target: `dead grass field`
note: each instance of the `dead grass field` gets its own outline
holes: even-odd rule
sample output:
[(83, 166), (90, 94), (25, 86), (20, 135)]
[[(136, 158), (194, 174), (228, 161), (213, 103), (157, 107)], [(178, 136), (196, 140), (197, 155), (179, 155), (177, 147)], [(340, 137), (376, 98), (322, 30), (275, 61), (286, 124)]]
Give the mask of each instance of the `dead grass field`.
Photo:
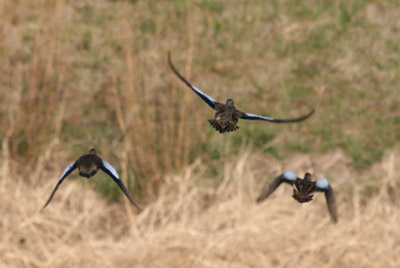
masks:
[[(39, 211), (52, 188), (57, 174), (45, 174), (50, 178), (46, 184), (23, 184), (21, 178), (1, 179), (0, 184), (0, 208), (2, 212), (2, 220), (0, 226), (0, 267), (234, 267), (400, 267), (400, 231), (399, 184), (396, 178), (396, 166), (400, 164), (400, 152), (395, 151), (387, 155), (383, 162), (362, 173), (354, 171), (341, 151), (319, 157), (296, 155), (282, 162), (245, 153), (231, 161), (225, 163), (223, 180), (217, 187), (202, 175), (205, 168), (199, 160), (178, 174), (166, 176), (157, 199), (147, 204), (143, 212), (137, 216), (127, 201), (122, 204), (108, 204), (99, 199), (98, 195), (74, 181), (67, 181), (46, 210)], [(327, 173), (337, 194), (339, 221), (336, 225), (330, 219), (323, 194), (316, 195), (313, 202), (301, 205), (291, 198), (291, 187), (282, 187), (260, 206), (255, 203), (255, 199), (264, 183), (289, 167), (302, 172), (310, 170), (321, 176)], [(370, 181), (371, 177), (377, 179), (372, 183), (380, 190), (367, 198), (362, 191), (365, 187), (356, 181)]]
[[(0, 0), (0, 267), (317, 267), (400, 267), (400, 183), (396, 168), (400, 161), (400, 23), (398, 2), (388, 0), (284, 1), (154, 0)], [(238, 132), (220, 136), (206, 122), (214, 113), (173, 75), (167, 64), (167, 53), (170, 49), (177, 68), (195, 85), (221, 102), (234, 97), (237, 108), (248, 112), (283, 118), (303, 114), (313, 107), (316, 115), (301, 124), (283, 125), (240, 121)], [(254, 202), (262, 186), (288, 168), (300, 175), (307, 171), (330, 179), (337, 195), (339, 221), (336, 225), (331, 222), (323, 195), (317, 195), (312, 203), (299, 204), (291, 198), (291, 187), (282, 187), (260, 206)], [(94, 146), (101, 156), (114, 165), (144, 211), (138, 215), (122, 195), (113, 181), (100, 174), (88, 182), (75, 174), (65, 181), (46, 211), (40, 211), (64, 167)]]

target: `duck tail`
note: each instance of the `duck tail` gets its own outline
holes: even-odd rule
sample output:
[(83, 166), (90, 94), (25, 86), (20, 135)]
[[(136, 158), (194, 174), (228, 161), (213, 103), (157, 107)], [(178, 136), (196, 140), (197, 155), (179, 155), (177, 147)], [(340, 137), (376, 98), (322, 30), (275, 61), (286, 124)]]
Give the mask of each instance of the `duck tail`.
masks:
[(223, 128), (221, 126), (217, 121), (218, 120), (213, 119), (209, 119), (211, 120), (208, 120), (209, 124), (215, 129), (221, 133), (224, 133), (225, 132)]
[(212, 127), (216, 129), (219, 133), (232, 132), (237, 130), (238, 128), (239, 130), (239, 126), (231, 124), (226, 125), (228, 126), (222, 127), (221, 125), (218, 121), (214, 119), (213, 119), (208, 120), (208, 121)]
[(228, 125), (225, 129), (226, 132), (232, 132), (237, 130), (238, 128), (239, 130), (239, 126), (235, 125), (230, 125), (232, 124)]

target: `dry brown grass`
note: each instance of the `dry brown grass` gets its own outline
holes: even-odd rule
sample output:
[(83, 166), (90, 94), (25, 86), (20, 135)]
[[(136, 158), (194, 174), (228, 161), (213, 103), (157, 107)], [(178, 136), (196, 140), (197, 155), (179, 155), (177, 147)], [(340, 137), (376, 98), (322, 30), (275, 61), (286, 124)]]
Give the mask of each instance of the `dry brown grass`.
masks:
[[(116, 204), (107, 204), (96, 196), (92, 191), (73, 181), (66, 181), (48, 208), (43, 213), (39, 210), (56, 181), (50, 179), (43, 185), (24, 184), (20, 178), (11, 177), (0, 180), (0, 209), (2, 216), (0, 227), (0, 267), (252, 267), (400, 267), (400, 233), (398, 224), (400, 219), (399, 188), (395, 167), (400, 164), (400, 154), (398, 150), (389, 154), (382, 163), (361, 174), (354, 171), (342, 153), (339, 151), (321, 156), (295, 155), (283, 162), (252, 155), (246, 153), (224, 164), (223, 181), (217, 186), (202, 176), (205, 167), (198, 161), (179, 174), (166, 176), (158, 198), (147, 205), (141, 214), (137, 215), (127, 201), (124, 206)], [(317, 195), (312, 203), (300, 204), (290, 197), (291, 191), (289, 187), (282, 187), (260, 206), (254, 202), (263, 183), (289, 167), (299, 172), (311, 171), (318, 176), (328, 175), (337, 194), (339, 221), (336, 225), (331, 222), (322, 193)], [(362, 193), (364, 186), (361, 182), (370, 180), (375, 177), (375, 183), (380, 190), (368, 196)], [(45, 174), (50, 178), (59, 174)]]

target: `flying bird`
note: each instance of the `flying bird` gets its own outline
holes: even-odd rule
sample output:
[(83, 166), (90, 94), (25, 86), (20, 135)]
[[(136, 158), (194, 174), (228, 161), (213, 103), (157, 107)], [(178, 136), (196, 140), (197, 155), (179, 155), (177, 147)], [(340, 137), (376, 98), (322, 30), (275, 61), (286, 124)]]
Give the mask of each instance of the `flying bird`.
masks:
[(297, 118), (287, 119), (277, 119), (269, 117), (261, 116), (249, 113), (242, 112), (235, 108), (233, 99), (227, 99), (226, 103), (224, 104), (217, 101), (213, 98), (194, 86), (185, 79), (177, 70), (173, 64), (171, 58), (171, 54), (169, 51), (168, 55), (168, 59), (169, 65), (173, 72), (188, 86), (206, 103), (213, 109), (216, 111), (214, 119), (207, 120), (211, 126), (221, 133), (236, 131), (240, 127), (237, 124), (239, 119), (252, 120), (262, 120), (274, 123), (290, 123), (299, 122), (304, 120), (308, 118), (314, 113), (314, 108), (307, 114)]
[(90, 149), (89, 153), (82, 156), (77, 160), (71, 163), (63, 172), (58, 182), (45, 205), (44, 205), (43, 209), (49, 204), (58, 188), (67, 176), (71, 173), (77, 168), (79, 169), (79, 175), (83, 177), (89, 178), (93, 176), (97, 173), (99, 169), (107, 174), (115, 181), (131, 203), (133, 205), (140, 211), (140, 207), (138, 206), (130, 195), (127, 189), (123, 183), (114, 167), (110, 165), (107, 161), (101, 159), (96, 153), (96, 149)]
[(327, 178), (321, 178), (316, 181), (312, 181), (312, 175), (309, 173), (305, 173), (304, 179), (298, 178), (295, 172), (289, 170), (279, 176), (271, 183), (265, 186), (257, 200), (257, 203), (261, 202), (267, 198), (283, 183), (287, 183), (293, 185), (293, 193), (292, 197), (300, 203), (303, 203), (311, 201), (315, 192), (324, 192), (326, 199), (329, 212), (333, 221), (336, 223), (338, 219), (337, 216), (336, 202), (335, 198), (334, 193)]

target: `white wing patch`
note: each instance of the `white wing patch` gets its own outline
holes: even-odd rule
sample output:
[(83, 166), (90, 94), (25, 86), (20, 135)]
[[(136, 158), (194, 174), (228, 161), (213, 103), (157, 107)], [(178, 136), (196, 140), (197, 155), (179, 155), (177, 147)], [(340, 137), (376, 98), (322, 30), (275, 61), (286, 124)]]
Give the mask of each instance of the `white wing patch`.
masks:
[(60, 178), (60, 180), (64, 178), (65, 174), (71, 170), (75, 164), (75, 161), (71, 163), (63, 172)]
[(199, 89), (192, 85), (191, 84), (192, 89), (196, 91), (198, 93), (210, 100), (211, 102), (216, 103), (217, 101), (215, 99), (203, 92)]
[(284, 172), (282, 176), (283, 178), (293, 182), (296, 181), (297, 177), (296, 173), (292, 172), (294, 171), (289, 170), (285, 172), (285, 174)]
[(329, 180), (328, 182), (327, 178), (320, 178), (322, 179), (318, 179), (316, 183), (316, 187), (323, 190), (327, 190), (329, 187)]
[(268, 117), (258, 115), (249, 113), (245, 113), (248, 117), (256, 119), (261, 119), (269, 121), (275, 121), (276, 119)]
[(118, 174), (114, 167), (110, 164), (104, 160), (102, 160), (103, 164), (103, 165), (105, 168), (106, 169), (112, 173), (115, 178), (120, 179)]

